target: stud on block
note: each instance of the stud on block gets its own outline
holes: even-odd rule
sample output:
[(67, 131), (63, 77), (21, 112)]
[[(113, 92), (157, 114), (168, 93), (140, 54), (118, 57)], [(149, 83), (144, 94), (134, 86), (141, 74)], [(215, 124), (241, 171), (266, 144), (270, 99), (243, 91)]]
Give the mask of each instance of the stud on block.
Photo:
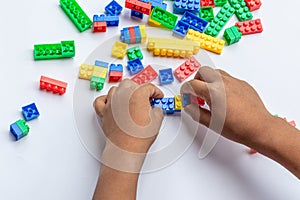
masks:
[(247, 6), (251, 12), (255, 10), (258, 10), (261, 6), (262, 5), (261, 0), (245, 0), (245, 2)]
[(212, 6), (207, 6), (209, 7), (201, 7), (199, 13), (200, 18), (204, 19), (205, 21), (210, 22), (214, 19), (214, 15), (213, 8)]
[(246, 35), (260, 33), (263, 31), (263, 26), (262, 28), (261, 20), (259, 19), (254, 19), (256, 20), (252, 20), (241, 22), (237, 22), (236, 25), (239, 29), (239, 31), (243, 34), (241, 35)]
[(151, 65), (147, 65), (149, 66), (145, 67), (142, 71), (137, 74), (132, 78), (130, 79), (133, 81), (140, 85), (140, 84), (147, 83), (151, 82), (152, 81), (158, 76), (157, 72), (153, 69)]
[(28, 121), (38, 118), (39, 116), (40, 115), (38, 110), (35, 104), (36, 103), (31, 103), (33, 104), (30, 104), (26, 106), (22, 107), (22, 112), (25, 120)]
[(143, 55), (141, 50), (139, 46), (137, 46), (127, 49), (127, 52), (128, 60), (133, 60), (138, 58), (142, 60), (143, 59)]
[(201, 66), (199, 62), (193, 57), (191, 57), (191, 58), (187, 60), (176, 69), (175, 68), (174, 75), (179, 81), (180, 82), (184, 81), (187, 78), (193, 73), (198, 70)]
[(200, 0), (175, 0), (173, 6), (173, 13), (176, 14), (182, 14), (186, 11), (192, 12), (193, 13), (197, 13), (199, 12), (200, 4)]
[(118, 58), (123, 59), (126, 53), (126, 49), (128, 48), (128, 44), (117, 41), (116, 41), (113, 46), (112, 51), (112, 56)]
[(27, 123), (23, 120), (19, 120), (14, 123), (10, 125), (10, 131), (15, 138), (16, 140), (17, 141), (24, 137), (28, 135), (30, 129), (28, 125), (25, 124)]
[(115, 0), (114, 0), (110, 2), (105, 8), (106, 13), (112, 15), (119, 15), (121, 12), (123, 8), (122, 6), (118, 4)]
[(159, 70), (159, 80), (161, 85), (169, 84), (173, 82), (174, 82), (174, 77), (172, 72), (172, 68), (166, 68), (168, 69), (163, 69)]
[(174, 102), (175, 107), (174, 108), (175, 112), (181, 112), (182, 108), (183, 110), (182, 103), (182, 99), (181, 95), (176, 95), (174, 96), (175, 104)]
[(210, 6), (215, 7), (215, 3), (214, 0), (200, 0), (200, 5), (201, 7), (205, 7)]
[(92, 89), (96, 89), (98, 91), (103, 89), (105, 81), (105, 78), (101, 78), (96, 76), (92, 76), (90, 82), (90, 88)]
[(41, 76), (40, 81), (40, 88), (41, 90), (45, 90), (53, 92), (55, 94), (63, 95), (66, 91), (67, 83), (50, 78), (45, 76)]
[(239, 21), (243, 21), (250, 20), (254, 17), (253, 16), (246, 4), (244, 0), (228, 0), (230, 5), (235, 9), (235, 13)]
[(156, 98), (151, 101), (151, 106), (154, 108), (161, 108), (164, 114), (174, 114), (175, 111), (174, 98)]
[(127, 67), (131, 75), (134, 75), (138, 73), (144, 69), (143, 65), (140, 59), (138, 58), (127, 62), (128, 66)]

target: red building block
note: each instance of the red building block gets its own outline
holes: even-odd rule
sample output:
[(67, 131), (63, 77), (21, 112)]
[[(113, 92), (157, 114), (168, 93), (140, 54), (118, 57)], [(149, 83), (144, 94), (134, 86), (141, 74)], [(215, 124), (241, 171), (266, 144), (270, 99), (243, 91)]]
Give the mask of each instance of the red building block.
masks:
[(255, 10), (258, 10), (261, 6), (262, 4), (260, 0), (244, 0), (247, 6), (251, 12)]
[(191, 103), (196, 104), (200, 106), (204, 106), (205, 104), (205, 102), (202, 98), (191, 95), (190, 97)]
[(187, 60), (174, 71), (174, 76), (181, 82), (191, 75), (193, 73), (199, 68), (201, 67), (201, 64), (193, 57), (192, 57)]
[(151, 65), (148, 65), (148, 66), (143, 69), (145, 70), (143, 70), (133, 77), (131, 80), (135, 82), (140, 85), (141, 84), (150, 82), (155, 79), (158, 75), (158, 73), (153, 69)]
[(215, 5), (214, 0), (201, 0), (200, 2), (200, 6), (203, 7), (205, 7), (210, 6), (215, 7)]
[(109, 74), (109, 82), (118, 82), (122, 81), (123, 73), (123, 72), (114, 71), (110, 71)]
[(44, 89), (48, 91), (52, 91), (53, 93), (57, 93), (61, 95), (65, 93), (66, 91), (67, 83), (50, 78), (43, 76), (41, 76), (40, 81), (40, 89), (42, 90)]
[(93, 22), (93, 32), (106, 32), (107, 27), (107, 23), (104, 21), (102, 22)]
[(239, 30), (242, 34), (243, 35), (253, 34), (257, 33), (261, 33), (263, 30), (262, 23), (261, 25), (261, 20), (259, 19), (254, 19), (256, 20), (251, 20), (242, 22), (238, 22), (237, 21), (236, 26), (238, 26)]
[(130, 44), (136, 44), (136, 35), (134, 27), (128, 27), (128, 29), (130, 37)]
[(126, 0), (125, 3), (125, 7), (138, 12), (148, 15), (150, 15), (152, 6), (150, 2), (144, 2), (137, 0)]

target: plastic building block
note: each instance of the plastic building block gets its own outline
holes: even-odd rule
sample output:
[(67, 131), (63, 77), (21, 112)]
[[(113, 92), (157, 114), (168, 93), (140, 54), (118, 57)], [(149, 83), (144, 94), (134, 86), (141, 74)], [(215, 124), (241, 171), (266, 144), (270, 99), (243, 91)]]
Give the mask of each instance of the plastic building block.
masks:
[(128, 60), (133, 60), (139, 58), (142, 60), (143, 59), (143, 55), (139, 46), (135, 46), (137, 47), (134, 47), (127, 49), (127, 52)]
[(159, 76), (160, 84), (162, 85), (166, 84), (170, 84), (170, 83), (174, 82), (174, 77), (172, 72), (172, 68), (169, 68), (165, 69), (159, 70)]
[(98, 17), (98, 15), (94, 15), (93, 18), (93, 23), (98, 22), (106, 22), (107, 26), (107, 27), (114, 26), (118, 26), (119, 24), (119, 16), (116, 15), (115, 17), (115, 15), (111, 16), (106, 16), (103, 14), (99, 15)]
[[(140, 25), (139, 27), (141, 39), (141, 43), (145, 43), (147, 38), (146, 28), (145, 25)], [(136, 27), (135, 29), (137, 29)]]
[(157, 22), (157, 26), (158, 25), (171, 29), (173, 29), (175, 27), (178, 17), (175, 15), (159, 7), (154, 7), (149, 18), (150, 19)]
[(109, 74), (109, 82), (118, 82), (122, 81), (123, 73), (123, 72), (114, 71), (110, 71)]
[(195, 104), (199, 106), (204, 106), (205, 104), (205, 102), (202, 98), (194, 96), (195, 95), (190, 95), (190, 100), (192, 104)]
[(92, 22), (86, 14), (78, 4), (75, 0), (60, 0), (60, 5), (63, 10), (70, 19), (80, 32), (82, 32), (90, 28), (92, 24)]
[(184, 58), (188, 58), (195, 54), (199, 52), (200, 46), (198, 43), (191, 41), (178, 39), (160, 38), (150, 38), (148, 39), (147, 50), (149, 51), (153, 51), (153, 55), (156, 56), (162, 56), (171, 57), (178, 58), (176, 57)]
[(113, 46), (112, 51), (112, 56), (118, 58), (122, 58), (120, 59), (124, 58), (124, 57), (126, 53), (126, 49), (128, 48), (128, 44), (123, 43), (118, 41), (116, 41)]
[(205, 34), (212, 36), (213, 37), (219, 36), (218, 35), (222, 29), (233, 15), (235, 13), (235, 9), (229, 5), (227, 4), (225, 4), (217, 14), (213, 20), (211, 22), (207, 28), (206, 27)]
[(182, 108), (182, 99), (181, 95), (175, 95), (174, 98), (174, 102), (175, 100), (174, 104), (174, 108), (175, 112), (181, 112)]
[(191, 101), (190, 94), (182, 94), (182, 106), (185, 107), (186, 107), (186, 106), (191, 104)]
[(199, 62), (193, 57), (191, 57), (191, 58), (187, 60), (177, 68), (175, 69), (174, 74), (177, 79), (181, 82), (183, 81), (187, 78), (193, 73), (198, 70), (201, 66)]
[(82, 64), (81, 63), (78, 77), (81, 79), (83, 79), (90, 80), (93, 74), (95, 66), (94, 65)]
[(149, 66), (145, 67), (142, 71), (137, 74), (132, 78), (130, 79), (133, 81), (140, 85), (140, 84), (147, 83), (151, 82), (152, 81), (158, 76), (157, 72), (153, 69), (151, 65), (147, 65)]
[(253, 34), (257, 33), (261, 33), (263, 30), (262, 23), (261, 25), (261, 21), (260, 19), (256, 19), (254, 20), (247, 21), (241, 22), (237, 22), (236, 25), (239, 29), (239, 30), (242, 34), (243, 35)]
[(25, 124), (27, 123), (23, 120), (17, 120), (16, 122), (10, 125), (10, 131), (13, 135), (15, 137), (16, 141), (19, 140), (24, 137), (28, 134), (30, 129), (28, 125)]
[(200, 0), (175, 0), (173, 6), (173, 13), (176, 14), (182, 14), (186, 11), (188, 11), (194, 13), (198, 13), (200, 8)]
[(250, 20), (254, 17), (253, 16), (246, 4), (244, 0), (228, 0), (230, 5), (236, 10), (235, 13), (239, 21), (243, 21)]
[(204, 31), (208, 25), (208, 22), (198, 17), (192, 13), (188, 12), (185, 12), (181, 19), (181, 21), (182, 21), (190, 25), (190, 28), (200, 32), (204, 32)]
[(136, 40), (136, 42), (137, 44), (142, 42), (142, 37), (140, 27), (136, 26), (135, 25), (134, 29)]
[(90, 88), (92, 89), (96, 89), (97, 91), (102, 90), (104, 86), (105, 78), (101, 78), (96, 76), (92, 76), (90, 82)]
[(148, 15), (150, 14), (151, 10), (152, 7), (150, 2), (144, 2), (137, 0), (125, 0), (125, 7), (138, 12)]
[(123, 43), (129, 44), (144, 43), (146, 40), (147, 36), (144, 24), (139, 26), (125, 27), (119, 32), (121, 32), (120, 39)]
[(93, 32), (106, 32), (107, 28), (107, 24), (104, 20), (103, 22), (93, 22)]
[(207, 22), (211, 22), (214, 18), (213, 7), (211, 6), (207, 6), (209, 7), (201, 7), (199, 13), (200, 18), (201, 18), (207, 21)]
[(185, 37), (190, 26), (190, 25), (184, 22), (180, 21), (178, 21), (174, 29), (173, 30), (173, 35), (174, 35), (180, 38), (184, 38)]
[(140, 59), (138, 58), (127, 62), (128, 66), (127, 67), (130, 72), (131, 75), (134, 75), (138, 73), (144, 69), (143, 65)]
[(151, 106), (154, 108), (159, 107), (157, 108), (161, 108), (164, 114), (174, 114), (175, 111), (174, 106), (175, 108), (174, 102), (174, 98), (156, 98), (151, 101)]
[(224, 6), (227, 2), (227, 0), (214, 0), (215, 6), (216, 7), (220, 7)]
[(239, 32), (239, 28), (236, 26), (232, 26), (232, 27), (225, 29), (225, 31), (223, 37), (228, 45), (230, 45), (236, 43), (241, 39), (242, 35), (242, 34), (243, 33)]
[(134, 28), (135, 27), (130, 27), (128, 28), (130, 39), (130, 44), (135, 44), (137, 40), (136, 35)]
[(149, 0), (149, 1), (151, 4), (152, 5), (152, 9), (157, 6), (165, 10), (166, 10), (167, 6), (167, 5), (165, 2), (164, 4), (162, 0)]
[(200, 0), (200, 5), (201, 7), (205, 7), (210, 6), (215, 7), (215, 1), (213, 0)]
[(115, 0), (114, 0), (110, 2), (105, 8), (106, 13), (112, 15), (119, 15), (121, 12), (123, 8), (122, 6), (118, 4)]
[(67, 83), (50, 78), (49, 77), (41, 76), (40, 81), (40, 88), (41, 90), (45, 89), (45, 90), (53, 92), (54, 94), (57, 93), (60, 95), (64, 94), (66, 91)]
[(35, 104), (36, 103), (31, 103), (33, 104), (30, 104), (26, 106), (22, 107), (22, 112), (25, 120), (28, 121), (32, 120), (39, 117), (39, 115), (40, 115), (38, 110)]
[(69, 41), (61, 41), (61, 43), (53, 44), (40, 44), (34, 45), (34, 59), (37, 60), (60, 59), (58, 58), (70, 58), (75, 56), (75, 45), (73, 40)]
[(103, 67), (108, 69), (109, 63), (98, 60), (95, 60), (95, 65), (98, 66)]
[(110, 67), (110, 71), (123, 72), (123, 65), (121, 64), (111, 64)]
[(130, 44), (130, 36), (128, 28), (124, 28), (119, 32), (121, 32), (120, 39), (123, 43)]
[(131, 11), (131, 17), (137, 19), (143, 19), (143, 15), (145, 14), (132, 10)]
[(255, 10), (258, 10), (261, 6), (262, 4), (260, 0), (245, 0), (245, 2), (247, 6), (251, 12)]
[(103, 78), (106, 79), (108, 69), (103, 67), (95, 66), (92, 74), (92, 78), (94, 76), (99, 78)]

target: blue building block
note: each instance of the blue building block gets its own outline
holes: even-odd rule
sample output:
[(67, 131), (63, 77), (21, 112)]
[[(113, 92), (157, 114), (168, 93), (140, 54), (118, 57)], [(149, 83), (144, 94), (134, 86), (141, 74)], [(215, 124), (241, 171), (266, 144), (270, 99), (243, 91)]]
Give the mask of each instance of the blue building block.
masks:
[(26, 106), (22, 107), (22, 112), (25, 120), (28, 121), (32, 120), (39, 117), (39, 115), (40, 115), (38, 110), (35, 104), (36, 103), (31, 103), (33, 104), (30, 104)]
[(131, 17), (134, 18), (139, 19), (143, 19), (143, 13), (138, 12), (133, 10), (131, 10)]
[(173, 13), (178, 14), (182, 14), (186, 11), (188, 11), (192, 13), (198, 13), (200, 9), (200, 0), (175, 0), (173, 6)]
[(110, 67), (110, 71), (121, 72), (123, 72), (123, 65), (121, 64), (111, 64)]
[(151, 105), (154, 109), (156, 107), (161, 108), (164, 114), (174, 114), (175, 110), (174, 98), (156, 98), (151, 101)]
[(143, 65), (140, 59), (138, 58), (130, 61), (128, 61), (128, 70), (129, 70), (131, 75), (134, 75), (138, 73), (144, 69)]
[(178, 21), (174, 29), (173, 30), (173, 35), (174, 35), (178, 37), (183, 38), (185, 37), (187, 33), (189, 28), (190, 28), (190, 25), (182, 21)]
[(203, 33), (208, 25), (208, 22), (198, 17), (192, 13), (191, 13), (187, 11), (188, 12), (185, 12), (181, 19), (181, 21), (185, 22), (185, 23), (189, 24), (191, 29), (198, 31), (202, 33)]
[(107, 15), (113, 15), (111, 16), (118, 15), (121, 13), (121, 12), (123, 8), (122, 6), (118, 4), (115, 0), (111, 1), (105, 8), (105, 12), (106, 10)]
[(128, 28), (126, 28), (128, 27), (124, 28), (121, 30), (121, 34), (120, 39), (123, 43), (130, 44), (130, 36)]
[(159, 70), (159, 80), (161, 85), (173, 83), (171, 82), (174, 82), (174, 78), (172, 70), (172, 68), (169, 68), (165, 69)]
[(96, 66), (105, 67), (103, 68), (108, 68), (109, 64), (109, 63), (97, 60), (96, 59), (95, 63)]
[(167, 4), (165, 3), (162, 2), (164, 1), (154, 0), (149, 0), (150, 3), (151, 1), (152, 9), (157, 6), (165, 10), (166, 10), (167, 6)]
[(18, 140), (21, 139), (23, 136), (23, 134), (19, 127), (18, 127), (16, 123), (14, 123), (10, 125), (10, 131), (13, 135), (17, 141)]
[(98, 17), (98, 15), (94, 15), (93, 18), (93, 22), (101, 22), (105, 21), (106, 22), (108, 27), (111, 26), (118, 26), (119, 24), (119, 16), (105, 16), (104, 14), (100, 14)]
[(135, 26), (134, 29), (136, 37), (136, 43), (141, 43), (142, 39), (142, 38), (139, 26)]
[(182, 106), (185, 107), (186, 107), (186, 106), (191, 104), (191, 101), (190, 94), (182, 94)]
[(94, 15), (93, 18), (93, 22), (101, 22), (105, 21), (104, 17), (105, 19), (105, 15), (101, 14), (102, 15)]

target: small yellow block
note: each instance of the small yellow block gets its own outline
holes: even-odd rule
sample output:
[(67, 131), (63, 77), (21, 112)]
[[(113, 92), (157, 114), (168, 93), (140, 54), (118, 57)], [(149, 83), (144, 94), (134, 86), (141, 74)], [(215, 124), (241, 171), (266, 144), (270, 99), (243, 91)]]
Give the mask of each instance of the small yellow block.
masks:
[(92, 76), (96, 76), (97, 77), (106, 79), (108, 69), (103, 67), (96, 66), (95, 65), (94, 70), (92, 74)]
[(145, 43), (147, 38), (146, 29), (145, 25), (140, 25), (139, 28), (140, 28), (141, 38), (141, 43)]
[(78, 77), (82, 79), (90, 80), (93, 74), (94, 69), (95, 67), (94, 65), (82, 64), (81, 63)]
[(127, 47), (128, 49), (128, 44), (117, 41), (116, 41), (113, 46), (112, 50), (112, 54), (114, 57), (123, 59), (126, 53)]
[(181, 95), (176, 95), (174, 96), (175, 102), (175, 110), (182, 110), (182, 106)]

